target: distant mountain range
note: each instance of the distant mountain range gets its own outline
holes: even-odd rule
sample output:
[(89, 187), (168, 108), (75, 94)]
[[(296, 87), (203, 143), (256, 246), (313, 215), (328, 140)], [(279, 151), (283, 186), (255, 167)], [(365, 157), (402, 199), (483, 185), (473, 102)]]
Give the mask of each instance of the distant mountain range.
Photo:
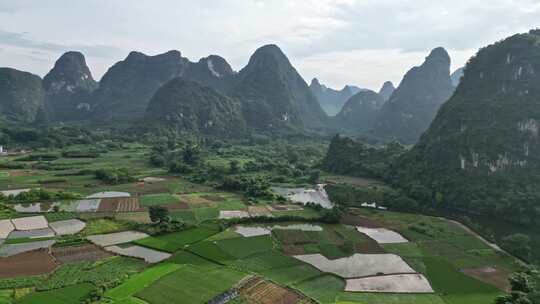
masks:
[[(423, 65), (410, 70), (396, 90), (391, 82), (385, 82), (378, 93), (353, 86), (346, 86), (341, 90), (335, 90), (320, 83), (316, 78), (308, 85), (277, 45), (267, 45), (256, 50), (245, 67), (238, 72), (234, 71), (223, 57), (212, 55), (193, 63), (176, 50), (153, 56), (149, 56), (139, 52), (132, 52), (123, 60), (116, 63), (107, 71), (99, 82), (95, 81), (82, 53), (68, 52), (61, 56), (43, 80), (34, 75), (10, 69), (1, 69), (0, 93), (7, 97), (0, 99), (0, 117), (6, 121), (51, 123), (82, 122), (99, 125), (120, 123), (127, 124), (153, 118), (155, 123), (161, 118), (184, 112), (173, 110), (170, 106), (197, 108), (198, 97), (201, 105), (215, 102), (215, 109), (230, 109), (229, 114), (235, 113), (230, 120), (215, 116), (203, 123), (230, 123), (258, 132), (300, 132), (307, 131), (321, 133), (343, 132), (354, 135), (365, 135), (386, 140), (395, 139), (408, 143), (415, 142), (432, 120), (441, 104), (450, 96), (454, 89), (449, 72), (449, 57), (445, 50), (440, 48), (434, 50)], [(205, 119), (204, 115), (189, 123), (184, 119), (165, 119), (163, 124), (177, 130), (207, 133), (214, 133), (209, 129), (201, 128), (200, 119)], [(149, 107), (151, 101), (156, 104), (167, 103), (167, 110), (160, 116), (158, 106)], [(170, 86), (164, 87), (172, 81), (188, 91), (174, 89)], [(189, 100), (187, 92), (192, 92), (194, 100)], [(452, 76), (459, 80), (459, 70)], [(160, 91), (160, 99), (156, 95), (161, 88), (169, 90)], [(214, 91), (207, 95), (209, 87)], [(203, 90), (206, 94), (194, 94)], [(167, 100), (172, 96), (179, 100)], [(199, 84), (197, 90), (192, 82)], [(177, 82), (178, 77), (185, 82)], [(179, 124), (172, 126), (173, 121)]]
[(309, 87), (321, 105), (323, 109), (329, 116), (333, 116), (340, 112), (345, 102), (349, 99), (354, 95), (364, 89), (354, 86), (348, 85), (343, 88), (344, 89), (338, 90), (333, 89), (321, 84), (317, 78), (313, 78)]

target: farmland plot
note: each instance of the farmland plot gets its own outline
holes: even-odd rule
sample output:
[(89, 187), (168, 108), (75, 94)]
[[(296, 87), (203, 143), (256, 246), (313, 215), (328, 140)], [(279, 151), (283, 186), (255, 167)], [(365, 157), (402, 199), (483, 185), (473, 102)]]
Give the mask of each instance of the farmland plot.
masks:
[(428, 280), (422, 274), (400, 274), (394, 275), (378, 276), (346, 280), (346, 284), (345, 291), (358, 292), (369, 292), (392, 293), (432, 293), (434, 292)]
[(249, 213), (245, 211), (231, 210), (221, 210), (219, 214), (219, 218), (221, 219), (225, 219), (242, 218), (250, 217), (250, 215)]
[(77, 203), (75, 211), (80, 212), (96, 212), (98, 209), (100, 205), (101, 201), (100, 199), (84, 199), (86, 200), (81, 200), (77, 201)]
[(182, 265), (182, 267), (176, 271), (166, 275), (161, 278), (142, 291), (135, 296), (153, 304), (163, 304), (178, 303), (178, 299), (182, 299), (183, 303), (204, 303), (228, 290), (245, 276), (245, 274), (229, 268), (221, 267), (200, 267), (189, 265)]
[(276, 284), (254, 276), (245, 282), (240, 289), (240, 297), (249, 304), (273, 304), (277, 303), (282, 304), (289, 304), (312, 303), (312, 301), (297, 293), (287, 288), (282, 287)]
[(0, 220), (0, 239), (6, 239), (8, 236), (15, 228), (11, 220)]
[(68, 220), (62, 221), (52, 222), (48, 225), (54, 230), (57, 235), (72, 235), (78, 233), (83, 230), (86, 226), (87, 225), (83, 222), (77, 219), (71, 219), (73, 220)]
[(88, 199), (97, 199), (112, 198), (125, 197), (129, 197), (131, 196), (130, 193), (125, 192), (111, 191), (103, 191), (105, 192), (101, 192), (95, 193), (86, 197)]
[(16, 230), (28, 230), (41, 229), (48, 228), (48, 223), (45, 217), (43, 216), (33, 216), (31, 217), (26, 217), (14, 219), (11, 220)]
[(236, 226), (233, 228), (234, 232), (235, 232), (245, 237), (252, 237), (256, 236), (269, 235), (271, 234), (271, 230), (265, 227), (260, 227), (252, 226), (254, 227), (244, 226)]
[(131, 257), (144, 259), (145, 262), (150, 263), (157, 263), (169, 258), (172, 255), (170, 254), (159, 251), (136, 245), (135, 245), (125, 247), (123, 246), (111, 246), (105, 247), (105, 250), (113, 252), (120, 255)]
[(53, 247), (52, 253), (56, 260), (62, 263), (70, 263), (86, 261), (96, 261), (104, 259), (112, 256), (112, 254), (108, 252), (103, 250), (99, 247), (95, 245), (91, 244), (86, 244), (82, 245), (71, 246), (57, 247)]
[(48, 228), (43, 229), (26, 230), (22, 231), (17, 230), (12, 232), (9, 236), (9, 239), (26, 238), (47, 238), (54, 237), (55, 233), (52, 229)]
[(383, 228), (377, 228), (357, 227), (357, 230), (362, 233), (365, 234), (376, 241), (377, 243), (382, 244), (391, 244), (406, 243), (409, 241), (403, 237), (399, 233)]
[(0, 258), (0, 278), (11, 278), (15, 277), (39, 275), (49, 273), (56, 269), (57, 265), (53, 258), (48, 254), (46, 250), (35, 250), (33, 251), (19, 254), (4, 258)]
[(87, 239), (96, 244), (103, 247), (114, 245), (131, 242), (148, 237), (150, 236), (145, 233), (134, 231), (123, 231), (125, 232), (120, 232), (107, 234), (95, 235), (88, 236)]
[(398, 256), (393, 254), (355, 254), (349, 257), (331, 260), (320, 254), (313, 254), (309, 255), (298, 255), (294, 257), (298, 259), (312, 265), (322, 271), (335, 274), (343, 278), (356, 278), (370, 276), (381, 274), (412, 273), (416, 273), (413, 269)]
[(5, 244), (0, 247), (0, 257), (7, 257), (15, 255), (21, 253), (32, 251), (38, 249), (46, 249), (53, 245), (57, 241), (53, 240), (47, 240), (45, 241), (39, 241), (17, 244)]

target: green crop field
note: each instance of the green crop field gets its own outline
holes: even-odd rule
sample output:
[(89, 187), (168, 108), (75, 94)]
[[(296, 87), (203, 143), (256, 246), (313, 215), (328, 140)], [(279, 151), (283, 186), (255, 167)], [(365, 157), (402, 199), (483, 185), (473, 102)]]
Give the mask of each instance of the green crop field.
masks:
[(131, 277), (121, 285), (106, 292), (104, 297), (110, 298), (116, 301), (128, 299), (134, 295), (150, 285), (161, 277), (177, 270), (182, 266), (170, 263), (165, 263), (146, 269), (146, 270)]
[(235, 258), (224, 251), (213, 242), (203, 241), (205, 242), (200, 242), (188, 247), (188, 250), (193, 253), (200, 256), (212, 261), (219, 262), (217, 263), (222, 263), (229, 260), (234, 260)]
[(203, 227), (195, 228), (183, 231), (159, 236), (150, 237), (136, 241), (134, 242), (140, 245), (158, 250), (169, 252), (174, 252), (185, 247), (187, 245), (200, 241), (209, 237), (217, 233), (219, 230)]
[(271, 236), (257, 236), (253, 237), (242, 237), (238, 238), (228, 239), (217, 241), (217, 245), (225, 252), (230, 255), (236, 258), (244, 258), (253, 254), (254, 254), (270, 250), (273, 248), (273, 242)]
[(244, 277), (246, 274), (231, 269), (220, 267), (199, 267), (188, 265), (183, 265), (180, 269), (161, 278), (142, 291), (136, 294), (136, 296), (152, 304), (164, 304), (175, 303), (180, 299), (186, 303), (204, 303), (218, 295), (226, 291)]
[(337, 304), (448, 304), (438, 296), (429, 294), (425, 295), (418, 294), (420, 295), (411, 294), (413, 295), (401, 294), (391, 294), (369, 293), (352, 293), (344, 292), (339, 294), (337, 298)]
[(144, 206), (163, 205), (176, 203), (180, 201), (178, 197), (177, 196), (166, 193), (163, 193), (159, 194), (152, 194), (144, 195), (139, 198), (140, 203)]
[(342, 279), (332, 275), (323, 275), (306, 280), (294, 285), (294, 288), (298, 289), (304, 294), (316, 300), (322, 304), (330, 304), (335, 303), (336, 296), (344, 289), (345, 285), (345, 281)]
[(85, 283), (48, 291), (32, 293), (19, 301), (18, 303), (23, 304), (69, 304), (78, 303), (82, 300), (86, 298), (95, 288), (92, 284)]

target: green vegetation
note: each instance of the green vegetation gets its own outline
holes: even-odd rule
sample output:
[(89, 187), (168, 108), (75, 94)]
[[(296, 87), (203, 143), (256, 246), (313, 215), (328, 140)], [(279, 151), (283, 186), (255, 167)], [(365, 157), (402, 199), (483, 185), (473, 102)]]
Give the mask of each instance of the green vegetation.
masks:
[(205, 239), (218, 232), (217, 230), (212, 229), (204, 227), (198, 227), (182, 231), (163, 235), (150, 237), (136, 241), (136, 244), (155, 249), (168, 252), (174, 252), (185, 247), (185, 246)]
[(68, 304), (79, 303), (90, 296), (90, 294), (95, 288), (92, 284), (84, 283), (62, 288), (46, 291), (33, 293), (23, 298), (17, 303), (24, 304), (41, 304), (45, 303), (56, 304)]
[(179, 299), (188, 303), (204, 303), (227, 290), (246, 275), (242, 273), (231, 269), (224, 268), (206, 267), (199, 266), (185, 265), (174, 272), (164, 276), (142, 291), (136, 294), (136, 296), (150, 303), (157, 304), (164, 304), (173, 303)]
[(165, 275), (166, 275), (179, 269), (181, 266), (174, 264), (167, 263), (163, 264), (160, 264), (154, 267), (148, 269), (131, 277), (121, 285), (112, 289), (107, 291), (104, 295), (106, 297), (118, 301), (124, 300), (129, 298), (137, 293), (141, 291)]
[(154, 194), (144, 195), (139, 199), (141, 204), (144, 206), (161, 205), (171, 204), (174, 203), (179, 202), (179, 200), (177, 196), (171, 195), (166, 193), (163, 193), (159, 194)]

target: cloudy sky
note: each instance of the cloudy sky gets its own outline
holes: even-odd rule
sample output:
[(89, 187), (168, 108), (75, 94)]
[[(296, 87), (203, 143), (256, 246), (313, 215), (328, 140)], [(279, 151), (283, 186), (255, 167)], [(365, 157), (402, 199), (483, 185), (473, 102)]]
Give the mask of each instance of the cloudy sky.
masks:
[(540, 0), (263, 0), (46, 0), (0, 0), (0, 66), (7, 66), (32, 72), (42, 76), (48, 72), (57, 57), (67, 50), (81, 50), (87, 57), (87, 61), (96, 79), (100, 78), (110, 65), (122, 59), (133, 49), (149, 54), (157, 54), (176, 48), (193, 61), (210, 54), (218, 54), (226, 58), (236, 70), (241, 69), (257, 47), (270, 43), (278, 44), (307, 81), (314, 77), (334, 88), (349, 84), (376, 89), (386, 80), (392, 80), (397, 84), (410, 67), (420, 64), (432, 48), (442, 46), (448, 50), (453, 60), (453, 69), (463, 65), (478, 48), (518, 32), (525, 32), (531, 28), (540, 27)]

